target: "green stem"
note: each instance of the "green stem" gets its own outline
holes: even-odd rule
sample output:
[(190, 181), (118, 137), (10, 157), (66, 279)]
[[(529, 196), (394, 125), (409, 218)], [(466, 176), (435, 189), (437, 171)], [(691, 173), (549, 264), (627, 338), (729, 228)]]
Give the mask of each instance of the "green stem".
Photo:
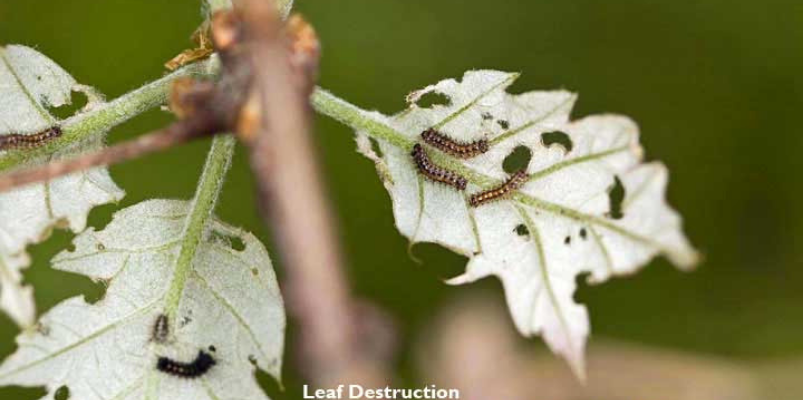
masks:
[(380, 120), (387, 118), (377, 113), (365, 111), (356, 106), (341, 99), (326, 90), (317, 87), (311, 97), (311, 102), (316, 111), (328, 116), (352, 128), (361, 133), (365, 133), (372, 137), (386, 141), (396, 146), (408, 150), (412, 149), (414, 141), (404, 136), (396, 130)]
[(211, 217), (224, 181), (224, 177), (230, 165), (236, 142), (235, 138), (229, 134), (219, 134), (214, 139), (201, 177), (197, 187), (196, 193), (189, 210), (181, 240), (181, 247), (174, 271), (173, 278), (165, 299), (165, 312), (170, 320), (174, 320), (187, 279), (192, 269), (192, 264), (196, 251), (204, 236), (205, 227)]
[(189, 65), (116, 99), (98, 106), (88, 111), (74, 116), (63, 121), (60, 125), (64, 135), (50, 142), (46, 145), (36, 149), (10, 152), (0, 158), (0, 171), (13, 168), (29, 160), (46, 156), (65, 149), (77, 143), (99, 138), (111, 129), (148, 110), (160, 106), (166, 102), (173, 81), (179, 78), (190, 77), (209, 77), (217, 75), (219, 68), (219, 63), (215, 57), (204, 61)]

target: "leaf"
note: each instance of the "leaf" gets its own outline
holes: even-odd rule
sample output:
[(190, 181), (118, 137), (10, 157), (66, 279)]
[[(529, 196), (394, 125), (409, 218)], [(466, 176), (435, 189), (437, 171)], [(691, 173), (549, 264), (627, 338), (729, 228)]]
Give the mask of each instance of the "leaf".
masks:
[[(53, 227), (68, 227), (77, 233), (85, 228), (88, 213), (94, 206), (119, 201), (125, 193), (113, 183), (106, 169), (99, 168), (74, 174), (45, 183), (32, 185), (0, 195), (0, 309), (4, 310), (21, 326), (31, 326), (35, 317), (32, 289), (21, 285), (20, 270), (30, 264), (25, 249), (27, 245), (45, 240)], [(86, 109), (97, 106), (98, 94), (91, 88), (78, 84), (69, 74), (47, 57), (27, 47), (14, 45), (0, 48), (0, 135), (11, 133), (35, 133), (60, 123), (48, 110), (70, 103), (73, 90), (86, 93), (90, 101)], [(29, 160), (26, 165), (45, 163), (51, 158), (61, 158), (99, 147), (102, 143), (95, 142), (72, 148), (44, 158)]]
[[(56, 269), (78, 273), (109, 284), (104, 299), (90, 305), (81, 297), (70, 298), (41, 317), (37, 331), (24, 332), (17, 340), (20, 348), (0, 366), (0, 385), (47, 386), (50, 400), (61, 385), (67, 385), (72, 398), (87, 400), (112, 399), (159, 399), (182, 400), (222, 399), (266, 399), (253, 376), (255, 365), (279, 379), (284, 336), (285, 316), (278, 286), (267, 251), (254, 236), (215, 220), (208, 221), (202, 245), (198, 246), (175, 319), (166, 342), (160, 344), (152, 338), (153, 326), (158, 316), (166, 311), (166, 294), (172, 281), (190, 203), (170, 200), (150, 200), (119, 211), (104, 230), (96, 232), (91, 228), (75, 238), (75, 251), (59, 253), (53, 261)], [(157, 371), (156, 363), (159, 356), (186, 362), (194, 359), (200, 350), (211, 354), (217, 363), (199, 379), (185, 379)], [(233, 244), (239, 241), (244, 245), (244, 250)]]
[[(568, 118), (577, 96), (567, 91), (545, 91), (511, 95), (504, 91), (519, 75), (494, 71), (470, 71), (461, 82), (447, 79), (409, 95), (410, 108), (391, 118), (367, 112), (346, 111), (341, 119), (377, 139), (382, 154), (381, 159), (363, 143), (360, 152), (374, 159), (392, 199), (397, 228), (412, 242), (435, 242), (470, 258), (466, 272), (448, 282), (462, 285), (494, 274), (501, 279), (515, 324), (522, 335), (541, 335), (553, 351), (565, 357), (579, 378), (584, 376), (584, 347), (590, 329), (586, 308), (573, 300), (578, 274), (589, 273), (589, 282), (600, 283), (612, 276), (631, 273), (661, 253), (682, 269), (693, 267), (699, 258), (682, 233), (680, 217), (664, 202), (667, 171), (661, 163), (642, 164), (642, 150), (638, 142), (638, 128), (629, 118), (613, 115), (592, 116), (571, 122)], [(491, 147), (487, 153), (463, 161), (425, 145), (426, 152), (434, 163), (466, 177), (469, 183), (465, 192), (424, 179), (415, 166), (410, 154), (413, 143), (423, 143), (419, 134), (431, 127), (461, 143), (487, 139)], [(505, 171), (504, 164), (510, 155), (524, 148), (532, 155), (525, 167), (530, 179), (511, 198), (476, 207), (469, 206), (469, 195), (501, 185), (513, 171)], [(427, 108), (416, 105), (424, 96), (437, 95), (446, 100)], [(621, 204), (608, 192), (625, 190)], [(360, 119), (372, 122), (356, 123)]]

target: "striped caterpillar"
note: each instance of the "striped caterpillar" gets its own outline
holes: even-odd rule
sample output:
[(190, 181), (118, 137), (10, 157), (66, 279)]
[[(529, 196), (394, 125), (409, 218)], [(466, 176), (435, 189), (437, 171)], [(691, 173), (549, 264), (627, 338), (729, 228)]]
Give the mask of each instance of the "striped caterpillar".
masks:
[(166, 342), (169, 336), (170, 331), (169, 320), (165, 314), (159, 314), (159, 315), (153, 325), (152, 330), (151, 340), (158, 343), (162, 343)]
[(200, 350), (194, 360), (189, 363), (179, 362), (166, 357), (160, 357), (158, 358), (156, 367), (159, 371), (182, 378), (194, 379), (203, 375), (209, 371), (216, 363), (215, 359), (209, 354), (201, 350)]
[(414, 161), (420, 173), (421, 173), (434, 182), (439, 182), (453, 187), (461, 191), (466, 189), (467, 179), (454, 172), (440, 167), (436, 165), (431, 161), (423, 148), (420, 144), (415, 144), (411, 154)]
[(506, 198), (515, 191), (522, 187), (529, 180), (529, 174), (527, 174), (526, 169), (521, 169), (510, 176), (506, 182), (497, 187), (471, 195), (469, 203), (473, 207), (478, 207), (484, 204)]
[(471, 158), (484, 153), (488, 151), (489, 147), (488, 140), (482, 139), (468, 143), (463, 143), (457, 142), (434, 129), (430, 128), (421, 133), (421, 137), (425, 142), (441, 151), (456, 157), (464, 159)]
[(62, 135), (62, 129), (58, 126), (53, 126), (34, 134), (27, 134), (11, 133), (3, 135), (0, 135), (0, 151), (18, 149), (28, 149), (37, 147), (42, 145), (51, 139), (56, 138)]

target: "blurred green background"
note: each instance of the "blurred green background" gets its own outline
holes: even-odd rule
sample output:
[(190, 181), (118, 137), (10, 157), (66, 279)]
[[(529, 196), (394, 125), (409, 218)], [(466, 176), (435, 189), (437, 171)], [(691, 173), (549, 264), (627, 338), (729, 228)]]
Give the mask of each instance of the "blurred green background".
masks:
[[(324, 48), (320, 85), (361, 106), (391, 113), (403, 109), (406, 93), (473, 68), (491, 68), (523, 72), (514, 91), (565, 88), (581, 93), (574, 117), (603, 112), (624, 113), (639, 122), (648, 159), (660, 159), (671, 168), (670, 201), (684, 216), (686, 233), (707, 258), (699, 270), (690, 274), (679, 273), (661, 258), (637, 275), (596, 286), (581, 285), (576, 298), (590, 307), (593, 337), (606, 337), (754, 362), (803, 356), (803, 203), (803, 130), (796, 121), (803, 112), (803, 2), (788, 0), (743, 1), (587, 0), (538, 1), (528, 0), (297, 0), (296, 9), (306, 15), (319, 31)], [(380, 304), (398, 320), (403, 335), (399, 366), (408, 382), (416, 379), (409, 347), (441, 306), (464, 291), (491, 290), (501, 298), (501, 286), (493, 279), (467, 287), (449, 288), (440, 281), (461, 271), (466, 260), (435, 246), (417, 246), (415, 252), (425, 263), (417, 266), (407, 255), (407, 243), (394, 228), (390, 202), (369, 161), (354, 153), (351, 130), (325, 118), (318, 118), (316, 132), (350, 267), (349, 273), (355, 292)], [(188, 37), (201, 21), (198, 0), (1, 0), (0, 5), (0, 43), (30, 45), (54, 59), (81, 82), (95, 86), (112, 99), (164, 74), (163, 63), (190, 45)], [(120, 206), (127, 206), (149, 198), (190, 198), (209, 144), (205, 141), (111, 168), (115, 180), (129, 193)], [(31, 250), (35, 260), (25, 279), (35, 284), (38, 306), (43, 312), (67, 296), (84, 293), (95, 299), (103, 289), (82, 278), (48, 270), (48, 260), (73, 237), (58, 231), (50, 241)], [(240, 148), (217, 211), (224, 220), (255, 232), (273, 247), (255, 211), (251, 178), (244, 152)], [(170, 122), (170, 114), (155, 110), (110, 132), (110, 142), (121, 141)], [(16, 328), (6, 317), (0, 317), (0, 356), (13, 352)], [(287, 354), (286, 391), (275, 398), (298, 398), (300, 381)], [(0, 399), (37, 398), (42, 391), (3, 388)], [(114, 205), (94, 210), (90, 223), (100, 227), (108, 221)], [(538, 339), (530, 341), (533, 347), (543, 346)]]

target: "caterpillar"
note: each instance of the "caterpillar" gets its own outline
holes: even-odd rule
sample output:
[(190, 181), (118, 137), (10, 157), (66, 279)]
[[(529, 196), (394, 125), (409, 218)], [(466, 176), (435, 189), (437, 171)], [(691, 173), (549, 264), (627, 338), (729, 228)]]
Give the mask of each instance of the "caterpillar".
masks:
[(155, 321), (153, 325), (152, 330), (151, 340), (158, 343), (162, 343), (166, 342), (170, 332), (169, 320), (165, 314), (159, 314)]
[(469, 202), (472, 207), (478, 207), (484, 204), (508, 197), (512, 193), (520, 188), (528, 181), (529, 175), (526, 171), (526, 169), (521, 169), (510, 176), (506, 182), (497, 187), (471, 195)]
[(28, 149), (40, 146), (52, 139), (62, 135), (62, 129), (58, 126), (53, 126), (37, 133), (31, 134), (10, 133), (4, 135), (0, 135), (0, 151), (4, 150), (21, 149)]
[(156, 367), (159, 371), (182, 378), (194, 379), (203, 375), (209, 371), (216, 363), (215, 359), (209, 354), (201, 350), (193, 361), (189, 363), (179, 362), (166, 357), (160, 357), (158, 358)]
[(489, 150), (489, 145), (487, 140), (483, 139), (468, 143), (463, 143), (457, 142), (434, 129), (430, 128), (421, 133), (421, 138), (428, 144), (444, 152), (459, 158), (468, 159), (484, 153)]
[(431, 161), (423, 148), (420, 144), (415, 144), (411, 154), (414, 161), (420, 173), (421, 173), (434, 182), (439, 182), (453, 187), (461, 191), (466, 189), (467, 181), (465, 178), (454, 172), (440, 167), (436, 165)]

